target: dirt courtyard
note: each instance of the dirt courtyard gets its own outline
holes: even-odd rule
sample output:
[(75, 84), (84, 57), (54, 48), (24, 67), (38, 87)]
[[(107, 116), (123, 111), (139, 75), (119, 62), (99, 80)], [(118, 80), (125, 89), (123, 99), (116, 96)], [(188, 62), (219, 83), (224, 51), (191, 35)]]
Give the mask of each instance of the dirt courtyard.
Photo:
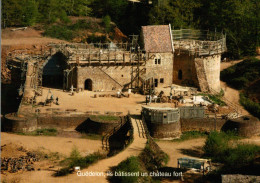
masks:
[[(111, 97), (102, 97), (94, 98), (95, 94), (99, 95), (100, 94), (107, 94), (116, 95), (117, 91), (105, 92), (95, 92), (86, 90), (78, 93), (74, 92), (73, 97), (70, 92), (64, 92), (60, 89), (54, 89), (50, 88), (55, 103), (56, 96), (59, 100), (59, 106), (52, 102), (51, 106), (38, 107), (41, 112), (45, 112), (49, 108), (59, 108), (60, 110), (73, 109), (77, 109), (78, 112), (96, 111), (100, 111), (101, 114), (105, 112), (121, 112), (127, 115), (128, 111), (132, 114), (140, 114), (141, 112), (142, 106), (146, 106), (145, 97), (144, 95), (137, 94), (131, 93), (129, 98), (125, 97), (120, 98), (109, 96)], [(37, 102), (44, 102), (46, 99), (49, 89), (49, 88), (43, 88), (43, 95), (38, 97), (37, 98)], [(171, 103), (151, 103), (150, 106), (171, 107), (175, 106)], [(51, 94), (47, 97), (50, 98)]]

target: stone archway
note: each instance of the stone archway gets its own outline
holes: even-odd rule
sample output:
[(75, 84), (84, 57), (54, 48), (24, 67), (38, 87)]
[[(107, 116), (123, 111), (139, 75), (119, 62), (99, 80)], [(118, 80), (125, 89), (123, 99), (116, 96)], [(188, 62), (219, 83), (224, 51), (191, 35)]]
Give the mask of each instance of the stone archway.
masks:
[(89, 90), (92, 91), (93, 89), (93, 83), (91, 79), (86, 79), (85, 82), (84, 88), (85, 90)]

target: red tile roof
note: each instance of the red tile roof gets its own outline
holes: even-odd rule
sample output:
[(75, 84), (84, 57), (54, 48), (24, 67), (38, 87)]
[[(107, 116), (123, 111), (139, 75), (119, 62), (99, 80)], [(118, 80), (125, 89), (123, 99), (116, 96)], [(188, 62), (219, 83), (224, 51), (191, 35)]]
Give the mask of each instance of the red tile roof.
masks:
[(170, 29), (169, 25), (154, 25), (150, 26), (142, 26), (143, 39), (144, 43), (144, 47), (147, 52), (156, 52), (160, 53), (165, 52), (172, 52), (172, 44), (171, 40)]

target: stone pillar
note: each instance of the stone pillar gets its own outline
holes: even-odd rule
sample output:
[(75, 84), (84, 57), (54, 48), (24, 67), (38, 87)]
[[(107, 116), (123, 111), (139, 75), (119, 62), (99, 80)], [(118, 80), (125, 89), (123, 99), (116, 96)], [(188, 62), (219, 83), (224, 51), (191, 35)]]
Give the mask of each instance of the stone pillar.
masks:
[(33, 81), (34, 81), (33, 75), (34, 69), (34, 62), (28, 62), (27, 67), (26, 78), (24, 86), (24, 93), (23, 97), (28, 98), (33, 98), (35, 94), (33, 86), (34, 85)]

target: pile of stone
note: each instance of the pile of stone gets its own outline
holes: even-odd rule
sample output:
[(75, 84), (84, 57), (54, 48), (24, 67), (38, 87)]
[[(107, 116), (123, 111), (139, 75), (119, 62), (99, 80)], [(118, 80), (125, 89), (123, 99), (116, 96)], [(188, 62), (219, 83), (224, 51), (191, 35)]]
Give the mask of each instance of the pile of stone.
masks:
[(227, 175), (222, 175), (222, 183), (259, 183), (260, 181), (260, 176), (245, 175), (237, 174), (231, 174)]
[(228, 119), (235, 119), (239, 117), (239, 114), (235, 112), (233, 113), (229, 113), (227, 116)]
[(34, 165), (33, 167), (34, 162), (39, 161), (39, 157), (34, 153), (30, 152), (27, 152), (25, 156), (21, 156), (18, 158), (1, 158), (1, 171), (8, 171), (12, 173), (18, 172), (19, 170), (28, 171), (33, 171), (35, 170)]

